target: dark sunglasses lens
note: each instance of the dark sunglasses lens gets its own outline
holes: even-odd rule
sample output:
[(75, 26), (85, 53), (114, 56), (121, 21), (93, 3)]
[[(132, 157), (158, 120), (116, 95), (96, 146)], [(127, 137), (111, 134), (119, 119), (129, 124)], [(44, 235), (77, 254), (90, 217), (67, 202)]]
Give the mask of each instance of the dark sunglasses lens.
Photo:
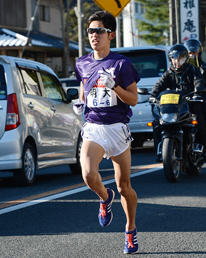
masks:
[(107, 31), (103, 28), (99, 28), (97, 33), (100, 34), (102, 34), (106, 32)]
[(96, 34), (101, 34), (105, 33), (105, 29), (103, 28), (88, 28), (88, 30), (87, 30), (89, 34), (98, 33)]
[(96, 29), (88, 28), (88, 30), (87, 30), (89, 34), (93, 34), (95, 31), (94, 30)]

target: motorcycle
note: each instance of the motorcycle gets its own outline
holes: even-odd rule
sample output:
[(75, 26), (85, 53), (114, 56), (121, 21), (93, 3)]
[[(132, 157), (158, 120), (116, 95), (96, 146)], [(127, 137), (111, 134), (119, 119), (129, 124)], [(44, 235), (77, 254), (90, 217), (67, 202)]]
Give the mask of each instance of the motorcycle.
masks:
[[(157, 154), (160, 159), (163, 162), (164, 174), (166, 178), (169, 182), (177, 182), (178, 179), (181, 172), (185, 172), (189, 175), (197, 175), (201, 172), (201, 168), (204, 163), (204, 146), (196, 141), (197, 130), (197, 124), (196, 115), (191, 112), (190, 107), (192, 103), (204, 101), (200, 97), (200, 95), (196, 97), (197, 92), (192, 92), (183, 96), (183, 92), (177, 89), (172, 91), (168, 89), (160, 93), (159, 98), (150, 97), (149, 101), (152, 105), (152, 112), (154, 117), (157, 122), (153, 127), (154, 130), (159, 130), (161, 133), (161, 139), (157, 147)], [(145, 92), (140, 90), (140, 94), (145, 94)]]

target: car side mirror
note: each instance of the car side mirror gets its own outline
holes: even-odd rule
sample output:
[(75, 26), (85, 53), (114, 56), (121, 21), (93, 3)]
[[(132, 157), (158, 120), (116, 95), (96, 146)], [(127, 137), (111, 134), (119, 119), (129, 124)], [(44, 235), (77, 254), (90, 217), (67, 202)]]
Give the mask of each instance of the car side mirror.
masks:
[(148, 89), (146, 88), (138, 88), (138, 94), (143, 95), (149, 95)]
[(71, 88), (67, 90), (67, 100), (69, 104), (71, 101), (79, 98), (79, 94), (78, 89)]

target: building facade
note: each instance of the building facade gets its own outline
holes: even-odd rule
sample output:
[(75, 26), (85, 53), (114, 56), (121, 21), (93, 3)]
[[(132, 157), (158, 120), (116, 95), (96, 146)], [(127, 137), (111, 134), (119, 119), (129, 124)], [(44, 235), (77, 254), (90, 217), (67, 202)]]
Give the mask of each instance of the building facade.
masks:
[[(44, 63), (50, 66), (57, 74), (61, 74), (62, 70), (62, 61), (64, 57), (62, 34), (61, 16), (59, 0), (0, 0), (0, 54), (27, 58)], [(69, 42), (70, 56), (70, 65), (69, 70), (70, 72), (74, 71), (75, 61), (79, 54), (78, 42)]]
[(144, 20), (143, 14), (144, 16), (145, 9), (142, 4), (138, 3), (134, 0), (131, 0), (124, 9), (122, 13), (123, 27), (123, 45), (124, 47), (141, 46), (146, 46), (147, 44), (148, 43), (142, 40), (138, 30), (137, 23), (138, 20)]

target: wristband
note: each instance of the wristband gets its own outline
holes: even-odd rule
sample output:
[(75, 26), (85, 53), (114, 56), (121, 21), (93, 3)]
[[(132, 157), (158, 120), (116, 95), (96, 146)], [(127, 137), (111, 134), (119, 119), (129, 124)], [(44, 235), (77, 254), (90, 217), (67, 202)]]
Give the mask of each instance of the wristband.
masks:
[(117, 86), (119, 86), (116, 82), (115, 85), (110, 89), (114, 90)]

